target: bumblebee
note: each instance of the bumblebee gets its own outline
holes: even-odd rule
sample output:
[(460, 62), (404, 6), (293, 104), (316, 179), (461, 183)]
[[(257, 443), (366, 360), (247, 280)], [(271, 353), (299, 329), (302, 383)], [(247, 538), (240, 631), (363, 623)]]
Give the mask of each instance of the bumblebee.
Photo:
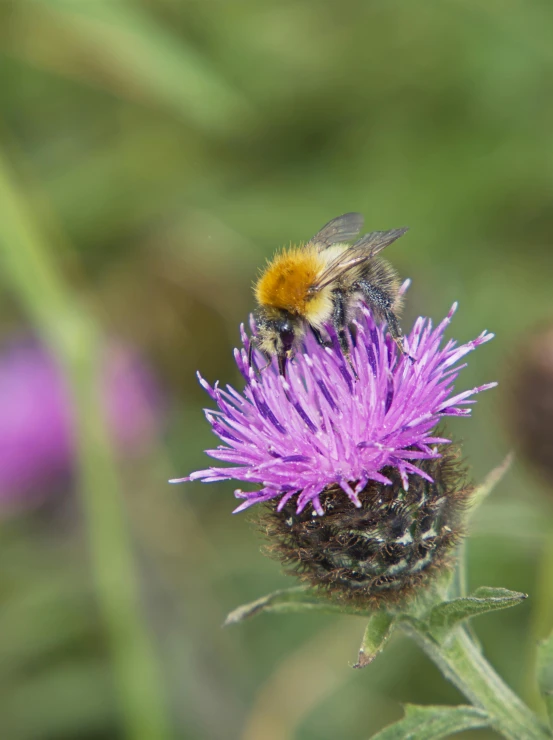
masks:
[(269, 360), (276, 355), (280, 374), (285, 376), (286, 362), (291, 359), (309, 327), (321, 344), (326, 344), (329, 339), (324, 337), (325, 325), (333, 324), (342, 350), (351, 367), (348, 330), (362, 301), (368, 306), (377, 320), (386, 320), (389, 332), (400, 350), (404, 352), (401, 328), (396, 315), (401, 306), (398, 275), (389, 263), (376, 256), (406, 232), (406, 228), (367, 233), (350, 245), (362, 228), (363, 218), (359, 213), (347, 213), (330, 221), (307, 243), (281, 250), (268, 264), (256, 283), (254, 290), (259, 309), (256, 316), (257, 334), (250, 346), (250, 365), (254, 343)]

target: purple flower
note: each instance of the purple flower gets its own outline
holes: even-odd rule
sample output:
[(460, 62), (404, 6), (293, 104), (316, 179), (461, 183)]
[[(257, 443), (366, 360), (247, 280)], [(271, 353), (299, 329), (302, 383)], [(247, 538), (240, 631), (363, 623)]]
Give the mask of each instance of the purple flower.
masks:
[[(278, 511), (296, 494), (298, 514), (310, 503), (317, 514), (324, 514), (319, 495), (330, 487), (339, 487), (356, 506), (360, 506), (359, 495), (370, 480), (389, 486), (393, 482), (381, 472), (390, 465), (397, 469), (407, 491), (410, 476), (416, 475), (432, 481), (428, 473), (417, 466), (417, 461), (440, 457), (436, 445), (450, 441), (432, 433), (443, 416), (470, 416), (471, 396), (496, 385), (492, 383), (454, 394), (454, 382), (463, 365), (460, 360), (478, 346), (492, 339), (494, 335), (484, 331), (477, 339), (460, 346), (452, 339), (442, 346), (444, 332), (457, 308), (455, 303), (446, 318), (434, 329), (430, 319), (419, 318), (404, 340), (409, 354), (400, 354), (384, 326), (376, 326), (367, 308), (361, 311), (356, 327), (356, 337), (351, 356), (358, 378), (354, 376), (333, 335), (333, 347), (322, 347), (309, 332), (301, 350), (289, 365), (286, 379), (279, 375), (275, 363), (259, 372), (248, 366), (249, 341), (242, 326), (243, 349), (234, 351), (236, 362), (247, 384), (241, 395), (228, 385), (225, 391), (217, 383), (212, 388), (201, 376), (199, 381), (219, 407), (218, 411), (206, 410), (207, 419), (224, 444), (207, 452), (211, 457), (233, 465), (225, 468), (213, 467), (195, 472), (183, 480), (219, 481), (233, 479), (262, 485), (260, 490), (248, 492), (237, 490), (234, 494), (245, 501), (235, 510), (240, 511), (256, 503), (280, 497)], [(263, 357), (255, 350), (255, 366), (262, 367), (266, 364)]]
[[(69, 392), (60, 369), (53, 358), (35, 341), (17, 342), (3, 349), (0, 358), (0, 505), (18, 505), (43, 497), (57, 482), (66, 480), (73, 470), (75, 448), (74, 421)], [(126, 454), (132, 454), (151, 441), (159, 426), (161, 411), (159, 394), (152, 376), (133, 353), (119, 344), (110, 345), (102, 363), (101, 378), (103, 399), (109, 427), (119, 451)]]

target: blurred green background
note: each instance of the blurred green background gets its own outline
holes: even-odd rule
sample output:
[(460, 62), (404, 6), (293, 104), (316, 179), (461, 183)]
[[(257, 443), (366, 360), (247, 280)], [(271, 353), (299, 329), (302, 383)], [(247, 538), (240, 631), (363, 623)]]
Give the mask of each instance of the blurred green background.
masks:
[[(464, 342), (488, 328), (497, 338), (474, 354), (459, 381), (459, 389), (498, 379), (504, 384), (479, 398), (472, 420), (452, 420), (450, 431), (462, 439), (476, 480), (500, 462), (511, 446), (505, 420), (508, 381), (520, 339), (531, 326), (553, 316), (551, 289), (553, 274), (553, 7), (546, 0), (493, 2), (309, 2), (132, 0), (4, 0), (0, 5), (0, 309), (2, 406), (12, 393), (7, 370), (14, 342), (39, 337), (67, 382), (73, 424), (70, 468), (43, 480), (35, 445), (12, 437), (18, 417), (0, 426), (0, 468), (16, 455), (35, 482), (0, 499), (0, 736), (9, 740), (61, 740), (111, 738), (362, 740), (401, 715), (401, 702), (454, 703), (462, 700), (410, 642), (399, 638), (365, 671), (351, 671), (363, 629), (360, 618), (268, 616), (222, 631), (225, 614), (238, 604), (294, 583), (260, 553), (260, 539), (245, 515), (230, 516), (235, 503), (232, 484), (168, 486), (166, 480), (206, 466), (203, 450), (214, 443), (201, 409), (210, 403), (196, 382), (196, 368), (208, 379), (241, 385), (231, 357), (241, 323), (253, 307), (250, 283), (277, 246), (309, 237), (330, 218), (352, 209), (364, 213), (368, 230), (410, 226), (410, 233), (389, 251), (402, 276), (413, 278), (403, 321), (407, 328), (419, 313), (440, 321), (455, 299), (461, 304), (449, 334)], [(553, 577), (547, 545), (553, 531), (552, 492), (518, 462), (479, 513), (469, 544), (470, 582), (529, 592), (526, 604), (475, 623), (487, 655), (507, 681), (536, 709), (540, 707), (532, 677), (534, 642), (553, 625)], [(100, 407), (102, 357), (113, 342), (139, 355), (160, 391), (153, 408), (156, 422), (132, 453), (116, 444)], [(49, 397), (48, 385), (30, 396), (34, 408)], [(54, 426), (39, 409), (37, 422), (48, 437)]]

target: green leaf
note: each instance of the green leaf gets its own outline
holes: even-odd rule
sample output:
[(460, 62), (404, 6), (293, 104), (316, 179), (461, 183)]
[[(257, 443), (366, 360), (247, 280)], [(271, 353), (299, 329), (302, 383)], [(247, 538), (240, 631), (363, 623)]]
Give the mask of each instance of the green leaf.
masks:
[(470, 596), (443, 602), (433, 607), (426, 616), (427, 627), (431, 635), (440, 642), (461, 622), (475, 616), (489, 612), (517, 605), (527, 598), (527, 594), (516, 592), (501, 588), (480, 587)]
[(437, 740), (450, 737), (451, 734), (466, 730), (484, 728), (489, 726), (488, 714), (482, 710), (468, 706), (449, 707), (445, 706), (425, 706), (405, 705), (405, 718), (385, 728), (374, 736), (371, 740)]
[(300, 586), (287, 589), (279, 590), (247, 604), (241, 606), (230, 612), (225, 621), (223, 626), (233, 625), (264, 612), (293, 613), (312, 611), (325, 613), (368, 614), (367, 610), (359, 608), (345, 606), (330, 600), (309, 587)]
[(553, 631), (550, 636), (539, 644), (538, 649), (537, 662), (538, 684), (546, 706), (551, 726), (553, 727)]
[(358, 662), (352, 667), (357, 668), (362, 668), (370, 664), (382, 650), (393, 630), (394, 622), (394, 616), (384, 611), (379, 611), (371, 615), (364, 634), (358, 657)]

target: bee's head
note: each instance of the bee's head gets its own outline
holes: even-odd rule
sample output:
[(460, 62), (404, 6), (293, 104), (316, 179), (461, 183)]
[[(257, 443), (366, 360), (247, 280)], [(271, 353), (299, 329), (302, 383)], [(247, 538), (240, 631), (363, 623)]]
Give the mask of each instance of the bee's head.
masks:
[(257, 339), (258, 347), (268, 356), (276, 355), (279, 359), (279, 366), (283, 368), (286, 360), (292, 357), (298, 341), (303, 334), (302, 323), (300, 319), (285, 311), (269, 314), (263, 313), (257, 317), (258, 334)]

